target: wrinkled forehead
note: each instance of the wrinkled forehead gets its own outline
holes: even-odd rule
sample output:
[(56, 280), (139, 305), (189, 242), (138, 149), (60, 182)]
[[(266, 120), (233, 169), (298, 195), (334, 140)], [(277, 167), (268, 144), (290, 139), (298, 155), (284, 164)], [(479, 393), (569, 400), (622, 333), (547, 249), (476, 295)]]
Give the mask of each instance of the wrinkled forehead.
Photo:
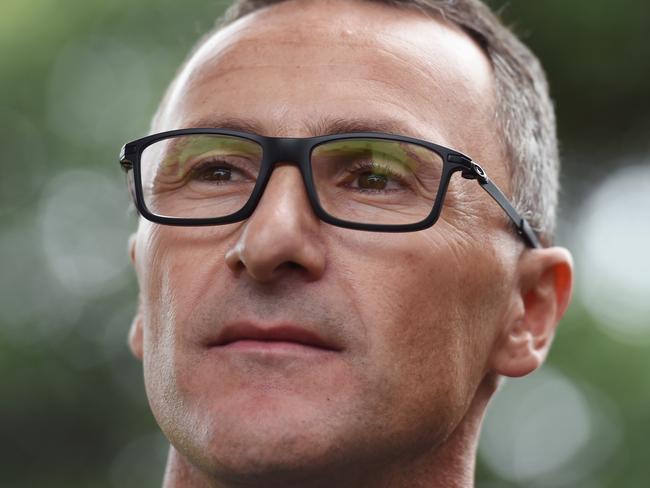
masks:
[(192, 126), (198, 122), (212, 120), (218, 113), (255, 119), (263, 126), (283, 127), (286, 134), (271, 134), (266, 130), (267, 135), (319, 135), (305, 133), (306, 121), (315, 119), (327, 112), (334, 118), (345, 118), (362, 109), (369, 118), (391, 117), (403, 120), (414, 136), (439, 136), (437, 142), (458, 146), (466, 136), (470, 140), (491, 121), (494, 88), (491, 66), (480, 47), (458, 27), (414, 11), (363, 1), (336, 1), (322, 2), (289, 1), (252, 13), (217, 32), (203, 43), (182, 70), (169, 94), (160, 130)]
[[(468, 82), (466, 87), (480, 90), (491, 83), (489, 63), (481, 50), (472, 39), (456, 25), (413, 10), (364, 1), (346, 0), (330, 2), (284, 2), (250, 14), (217, 32), (202, 45), (188, 65), (188, 75), (216, 67), (226, 70), (245, 64), (266, 54), (272, 54), (272, 58), (264, 58), (267, 63), (310, 64), (314, 62), (333, 63), (371, 54), (376, 64), (398, 65), (404, 70), (404, 62), (409, 61), (414, 74), (420, 69), (430, 75), (429, 70), (437, 70), (437, 75)], [(312, 48), (321, 51), (321, 55), (314, 60)]]

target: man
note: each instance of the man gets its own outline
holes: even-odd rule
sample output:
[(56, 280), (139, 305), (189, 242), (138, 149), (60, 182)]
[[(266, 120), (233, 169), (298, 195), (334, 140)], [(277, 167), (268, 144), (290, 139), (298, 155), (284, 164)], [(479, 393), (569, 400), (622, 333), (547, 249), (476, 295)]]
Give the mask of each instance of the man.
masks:
[(557, 151), (553, 113), (543, 74), (534, 57), (477, 1), (244, 0), (231, 7), (225, 25), (201, 40), (172, 83), (154, 119), (151, 136), (126, 145), (121, 160), (142, 217), (130, 248), (140, 287), (139, 307), (129, 337), (131, 351), (143, 362), (145, 385), (153, 414), (171, 445), (163, 487), (473, 487), (476, 448), (484, 412), (502, 377), (524, 376), (542, 365), (572, 290), (572, 258), (566, 249), (551, 246), (557, 186)]

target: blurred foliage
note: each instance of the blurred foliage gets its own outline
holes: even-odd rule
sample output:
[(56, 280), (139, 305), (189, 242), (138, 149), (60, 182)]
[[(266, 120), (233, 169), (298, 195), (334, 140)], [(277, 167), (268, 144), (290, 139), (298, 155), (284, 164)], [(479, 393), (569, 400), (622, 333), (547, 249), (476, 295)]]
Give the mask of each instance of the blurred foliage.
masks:
[[(0, 150), (2, 169), (0, 186), (0, 355), (3, 389), (0, 405), (0, 487), (136, 487), (160, 485), (167, 447), (149, 411), (139, 365), (126, 348), (126, 337), (137, 294), (135, 279), (127, 264), (126, 239), (135, 226), (135, 218), (127, 212), (128, 197), (116, 159), (121, 144), (145, 133), (150, 118), (166, 86), (190, 47), (213, 23), (227, 3), (214, 0), (156, 1), (3, 0), (0, 21)], [(560, 239), (569, 246), (579, 242), (574, 219), (593, 186), (619, 166), (648, 160), (650, 124), (650, 46), (648, 39), (650, 7), (646, 0), (496, 1), (490, 2), (541, 59), (547, 71), (556, 103), (565, 164), (564, 201)], [(505, 476), (481, 455), (477, 475), (478, 487), (569, 486), (599, 487), (648, 486), (646, 437), (650, 434), (649, 341), (617, 341), (598, 324), (598, 319), (579, 295), (559, 330), (547, 365), (585, 395), (589, 407), (613, 426), (602, 442), (614, 448), (576, 479), (526, 482)], [(549, 403), (561, 405), (562, 398), (548, 398)], [(97, 182), (87, 189), (78, 182)]]
[(574, 0), (569, 2), (561, 0), (523, 1), (494, 0), (489, 3), (502, 13), (502, 18), (533, 50), (541, 59), (549, 77), (557, 107), (560, 134), (565, 144), (593, 146), (594, 142), (610, 151), (629, 151), (628, 145), (643, 145), (647, 150), (647, 138), (640, 138), (639, 134), (650, 133), (650, 92), (647, 87), (650, 74), (650, 44), (648, 40), (650, 21), (650, 4), (642, 0), (628, 0), (624, 2), (612, 2), (608, 0)]

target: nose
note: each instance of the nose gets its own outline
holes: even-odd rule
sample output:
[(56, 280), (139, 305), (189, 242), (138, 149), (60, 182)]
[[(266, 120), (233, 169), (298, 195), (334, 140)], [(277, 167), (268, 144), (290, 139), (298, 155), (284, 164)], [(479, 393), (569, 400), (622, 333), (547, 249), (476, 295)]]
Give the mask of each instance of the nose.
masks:
[(270, 282), (289, 272), (301, 271), (309, 281), (318, 279), (323, 274), (325, 267), (325, 249), (319, 233), (321, 222), (314, 212), (309, 201), (299, 169), (289, 165), (276, 166), (254, 213), (244, 224), (236, 240), (226, 253), (225, 259), (229, 268), (236, 274), (245, 272), (254, 280), (260, 282)]

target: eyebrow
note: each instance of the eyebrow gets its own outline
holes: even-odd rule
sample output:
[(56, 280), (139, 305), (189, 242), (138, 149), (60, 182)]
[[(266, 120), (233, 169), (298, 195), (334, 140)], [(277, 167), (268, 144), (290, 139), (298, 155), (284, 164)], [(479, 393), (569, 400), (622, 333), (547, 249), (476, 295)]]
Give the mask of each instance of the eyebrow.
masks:
[[(351, 118), (332, 118), (322, 117), (312, 121), (308, 121), (304, 124), (309, 134), (313, 136), (361, 132), (377, 132), (416, 137), (426, 139), (420, 132), (409, 124), (399, 120), (355, 117)], [(219, 128), (265, 135), (266, 131), (262, 125), (254, 120), (235, 117), (219, 117), (221, 118), (199, 119), (191, 122), (188, 128)], [(277, 131), (286, 133), (285, 124), (279, 123), (276, 127)]]

